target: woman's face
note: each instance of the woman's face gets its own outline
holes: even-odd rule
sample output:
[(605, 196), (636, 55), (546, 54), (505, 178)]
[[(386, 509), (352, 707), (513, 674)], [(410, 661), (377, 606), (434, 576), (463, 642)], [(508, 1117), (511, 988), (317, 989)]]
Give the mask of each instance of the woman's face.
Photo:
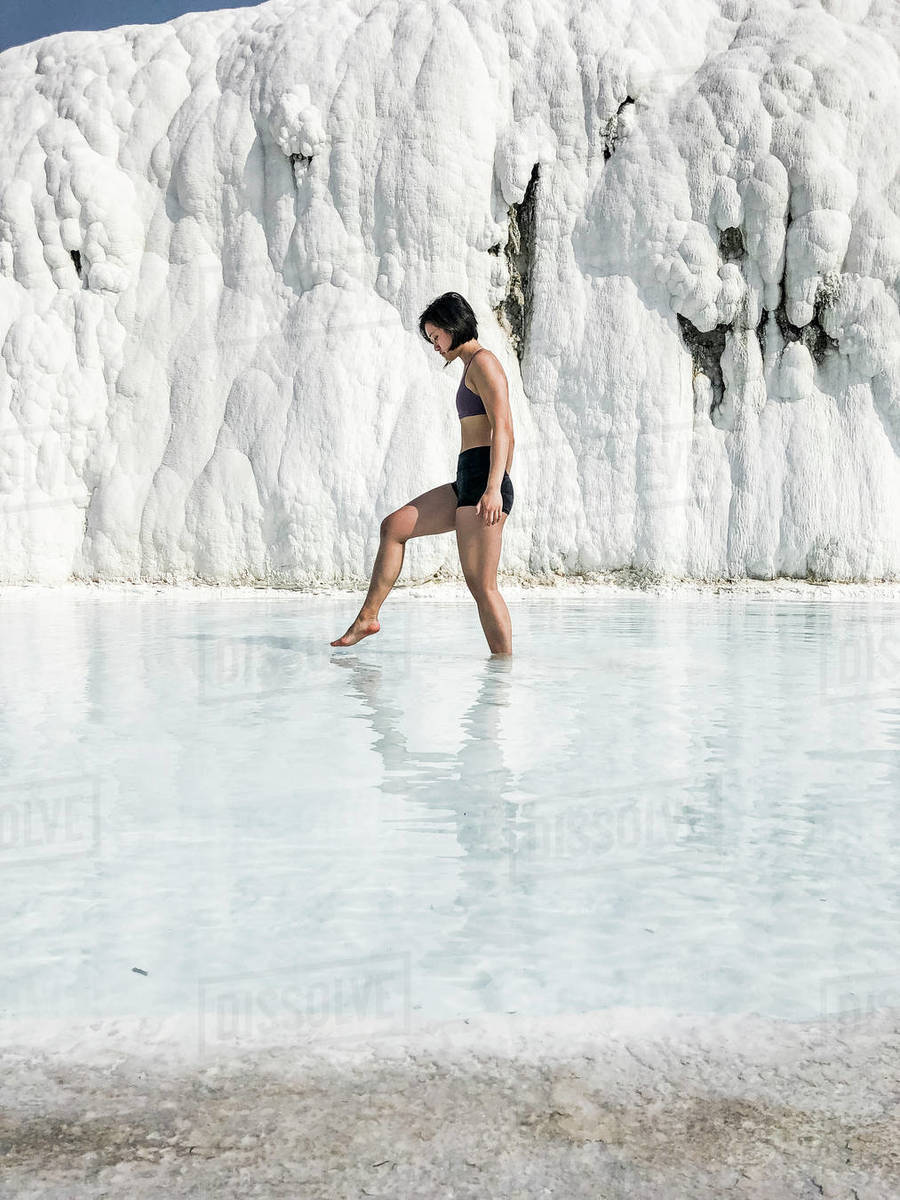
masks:
[(451, 335), (446, 331), (437, 326), (430, 323), (426, 322), (424, 327), (426, 334), (434, 347), (434, 352), (447, 360), (455, 353), (450, 349), (451, 343)]

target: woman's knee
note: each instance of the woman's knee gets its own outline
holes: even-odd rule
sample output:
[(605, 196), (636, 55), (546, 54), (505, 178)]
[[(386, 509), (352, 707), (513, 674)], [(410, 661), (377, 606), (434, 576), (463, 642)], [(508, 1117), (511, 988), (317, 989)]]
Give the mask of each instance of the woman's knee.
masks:
[(395, 510), (382, 520), (380, 526), (380, 537), (403, 542), (408, 536), (408, 519), (405, 519), (402, 510)]
[(465, 581), (470, 592), (474, 599), (479, 603), (499, 591), (496, 580), (491, 581), (487, 581), (482, 578), (468, 577), (464, 575)]

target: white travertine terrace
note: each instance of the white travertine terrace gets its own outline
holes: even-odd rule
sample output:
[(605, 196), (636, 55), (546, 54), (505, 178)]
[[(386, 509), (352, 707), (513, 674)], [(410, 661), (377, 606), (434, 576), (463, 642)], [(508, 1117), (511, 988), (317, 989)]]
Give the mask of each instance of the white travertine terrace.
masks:
[[(505, 530), (502, 570), (521, 578), (631, 568), (699, 578), (792, 576), (866, 581), (900, 576), (900, 156), (899, 11), (895, 0), (548, 0), (378, 4), (273, 0), (256, 7), (186, 15), (167, 23), (51, 36), (0, 56), (0, 581), (91, 579), (341, 584), (364, 580), (373, 561), (382, 516), (454, 475), (458, 449), (454, 389), (417, 331), (418, 313), (442, 290), (461, 290), (478, 312), (481, 338), (506, 364), (515, 424), (515, 508)], [(459, 573), (453, 536), (409, 543), (406, 576)]]

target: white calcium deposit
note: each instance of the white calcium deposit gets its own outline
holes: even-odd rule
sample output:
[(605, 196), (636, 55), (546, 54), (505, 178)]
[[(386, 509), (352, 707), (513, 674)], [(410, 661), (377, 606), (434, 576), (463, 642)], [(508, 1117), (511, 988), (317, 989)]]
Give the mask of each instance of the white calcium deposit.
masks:
[[(52, 36), (0, 53), (0, 583), (75, 579), (353, 585), (369, 574), (385, 514), (456, 475), (458, 362), (445, 373), (416, 328), (422, 308), (446, 289), (463, 292), (479, 316), (479, 338), (505, 365), (515, 428), (515, 505), (505, 530), (502, 569), (522, 579), (629, 568), (700, 579), (785, 576), (856, 582), (900, 578), (900, 153), (900, 9), (894, 0), (462, 0), (455, 3), (272, 0), (257, 7), (185, 15), (167, 23)], [(460, 575), (453, 534), (409, 543), (405, 576)]]

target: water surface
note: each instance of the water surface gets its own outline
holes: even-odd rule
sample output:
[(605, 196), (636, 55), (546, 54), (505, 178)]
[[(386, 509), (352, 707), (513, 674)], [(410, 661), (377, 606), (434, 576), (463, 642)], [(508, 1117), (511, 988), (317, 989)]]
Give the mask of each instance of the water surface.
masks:
[(900, 901), (896, 864), (900, 843), (900, 642), (897, 601), (798, 601), (634, 594), (507, 598), (515, 627), (513, 658), (490, 658), (472, 601), (388, 598), (381, 633), (348, 650), (329, 647), (354, 613), (353, 598), (177, 591), (95, 592), (3, 592), (0, 715), (3, 1015), (85, 1017), (231, 1012), (252, 1023), (289, 1009), (332, 1029), (355, 1013), (396, 1025), (489, 1012), (558, 1015), (619, 1005), (806, 1018), (888, 996)]

